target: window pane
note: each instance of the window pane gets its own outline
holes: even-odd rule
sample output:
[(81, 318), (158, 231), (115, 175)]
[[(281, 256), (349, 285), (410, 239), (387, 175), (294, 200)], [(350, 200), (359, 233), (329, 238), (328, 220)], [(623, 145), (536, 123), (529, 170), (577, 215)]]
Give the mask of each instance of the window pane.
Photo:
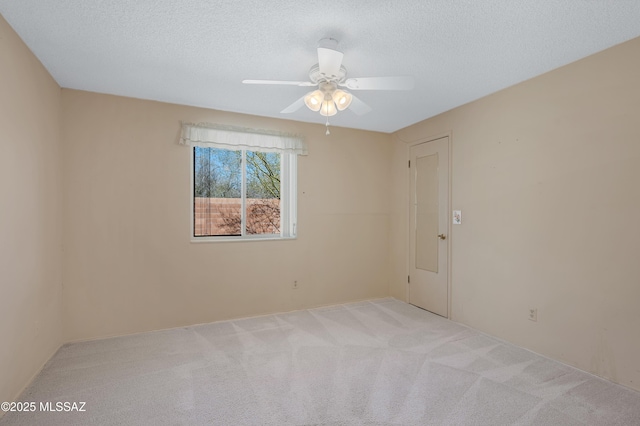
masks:
[(241, 167), (242, 152), (213, 148), (194, 147), (194, 236), (229, 236), (241, 234), (241, 184), (242, 180)]
[(279, 153), (271, 153), (246, 151), (246, 158), (247, 165), (246, 172), (246, 234), (280, 234), (281, 182), (281, 159)]

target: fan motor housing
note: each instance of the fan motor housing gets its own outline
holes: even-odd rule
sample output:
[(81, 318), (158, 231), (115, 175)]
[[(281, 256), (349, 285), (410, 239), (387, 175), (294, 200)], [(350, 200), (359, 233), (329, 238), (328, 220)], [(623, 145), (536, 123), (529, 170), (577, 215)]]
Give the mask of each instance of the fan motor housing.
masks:
[(347, 72), (346, 68), (344, 66), (340, 66), (340, 69), (337, 76), (330, 78), (320, 72), (319, 68), (319, 64), (314, 64), (311, 68), (309, 72), (309, 78), (313, 83), (318, 84), (324, 82), (330, 82), (341, 83), (345, 80)]

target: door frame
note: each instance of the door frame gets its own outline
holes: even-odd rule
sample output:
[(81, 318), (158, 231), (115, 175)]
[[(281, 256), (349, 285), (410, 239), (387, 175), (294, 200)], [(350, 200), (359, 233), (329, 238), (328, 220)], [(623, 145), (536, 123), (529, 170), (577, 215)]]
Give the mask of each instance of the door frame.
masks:
[[(416, 145), (432, 142), (443, 138), (448, 137), (448, 205), (446, 206), (447, 226), (447, 238), (449, 241), (447, 245), (447, 305), (448, 319), (452, 319), (452, 158), (452, 144), (453, 140), (451, 131), (423, 138), (407, 142), (406, 149), (406, 157), (407, 165), (410, 160), (411, 154), (411, 148)], [(407, 167), (406, 189), (408, 196), (405, 203), (406, 209), (406, 227), (405, 234), (407, 237), (406, 245), (407, 255), (405, 260), (406, 276), (410, 276), (410, 262), (411, 250), (410, 246), (411, 230), (411, 196), (410, 192), (411, 184), (411, 169)], [(405, 300), (410, 301), (410, 285), (408, 281), (405, 284)]]

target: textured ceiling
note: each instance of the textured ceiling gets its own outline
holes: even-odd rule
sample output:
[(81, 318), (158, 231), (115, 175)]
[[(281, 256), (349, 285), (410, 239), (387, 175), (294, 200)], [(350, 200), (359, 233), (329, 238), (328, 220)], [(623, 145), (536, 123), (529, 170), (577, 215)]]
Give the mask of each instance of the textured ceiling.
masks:
[(391, 132), (640, 35), (640, 0), (400, 0), (396, 1), (332, 0), (309, 2), (298, 0), (90, 0), (0, 0), (0, 12), (62, 87), (324, 124), (325, 118), (304, 108), (288, 116), (278, 113), (310, 89), (292, 86), (251, 86), (240, 83), (245, 79), (307, 80), (309, 68), (317, 62), (316, 49), (318, 40), (328, 36), (339, 40), (349, 77), (408, 75), (416, 77), (416, 88), (409, 92), (358, 91), (356, 95), (374, 109), (362, 117), (348, 110), (330, 118), (332, 125), (386, 132)]

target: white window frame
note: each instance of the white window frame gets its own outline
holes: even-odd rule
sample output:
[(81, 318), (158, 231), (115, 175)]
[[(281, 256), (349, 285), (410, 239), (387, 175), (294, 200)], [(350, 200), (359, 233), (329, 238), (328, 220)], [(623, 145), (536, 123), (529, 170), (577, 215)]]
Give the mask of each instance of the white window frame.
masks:
[(280, 170), (281, 174), (280, 203), (280, 234), (246, 234), (246, 151), (258, 152), (262, 151), (268, 152), (271, 151), (253, 148), (216, 148), (237, 151), (242, 151), (242, 185), (241, 189), (242, 199), (241, 205), (242, 211), (241, 236), (195, 236), (195, 224), (194, 173), (195, 169), (194, 158), (194, 147), (212, 148), (211, 144), (194, 142), (189, 142), (190, 150), (190, 226), (191, 242), (198, 243), (223, 242), (287, 240), (297, 239), (297, 157), (296, 153), (279, 152), (281, 160)]

